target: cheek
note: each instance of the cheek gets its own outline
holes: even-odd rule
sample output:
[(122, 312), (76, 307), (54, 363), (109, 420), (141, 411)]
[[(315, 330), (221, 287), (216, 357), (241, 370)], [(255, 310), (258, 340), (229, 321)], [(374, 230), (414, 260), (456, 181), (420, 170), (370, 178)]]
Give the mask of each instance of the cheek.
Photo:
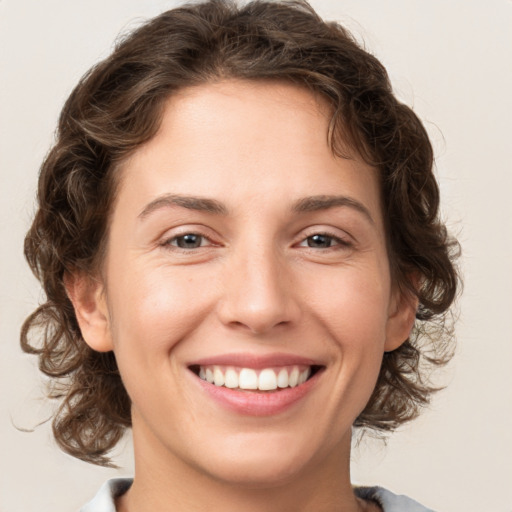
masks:
[(318, 274), (315, 279), (315, 287), (309, 292), (308, 301), (310, 309), (321, 317), (324, 324), (331, 330), (334, 337), (347, 346), (360, 347), (366, 343), (379, 343), (384, 341), (388, 314), (390, 289), (388, 279), (380, 272), (376, 272), (370, 268), (355, 269), (347, 268), (333, 271), (322, 276)]
[(211, 294), (197, 278), (182, 269), (155, 269), (148, 265), (139, 269), (132, 265), (130, 274), (124, 277), (112, 271), (112, 292), (109, 297), (114, 345), (119, 353), (129, 349), (143, 353), (149, 358), (154, 353), (167, 352), (198, 325), (207, 312)]
[[(109, 309), (111, 313), (111, 330), (116, 358), (124, 385), (136, 409), (145, 416), (147, 411), (161, 411), (162, 419), (169, 428), (172, 423), (170, 419), (176, 412), (176, 407), (183, 407), (182, 398), (176, 403), (161, 390), (179, 389), (182, 383), (175, 378), (179, 373), (179, 366), (175, 357), (171, 357), (183, 341), (196, 330), (208, 313), (208, 306), (211, 302), (211, 294), (200, 285), (201, 281), (187, 275), (191, 273), (157, 269), (151, 269), (148, 265), (139, 271), (132, 266), (130, 274), (123, 277), (122, 272), (112, 272), (109, 299)], [(166, 414), (162, 413), (162, 403), (166, 400)], [(177, 394), (178, 398), (185, 396), (182, 388)]]
[[(359, 411), (363, 409), (374, 388), (380, 368), (386, 339), (386, 329), (388, 318), (389, 296), (389, 285), (384, 273), (348, 270), (344, 272), (339, 272), (322, 282), (317, 280), (316, 293), (311, 297), (310, 310), (316, 316), (317, 320), (327, 331), (327, 339), (330, 340), (333, 360), (336, 367), (336, 385), (333, 386), (335, 403), (349, 401), (354, 403), (353, 407)], [(329, 289), (330, 293), (318, 293), (322, 289)]]

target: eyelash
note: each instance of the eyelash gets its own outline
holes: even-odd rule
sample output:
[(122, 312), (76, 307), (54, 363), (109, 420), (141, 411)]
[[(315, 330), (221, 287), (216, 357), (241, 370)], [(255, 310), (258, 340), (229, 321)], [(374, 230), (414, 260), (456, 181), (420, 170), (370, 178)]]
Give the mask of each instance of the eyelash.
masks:
[[(300, 247), (305, 247), (309, 249), (316, 250), (320, 249), (327, 250), (339, 250), (349, 248), (353, 246), (351, 242), (328, 232), (316, 232), (304, 238), (298, 245)], [(166, 240), (161, 244), (167, 248), (171, 247), (175, 250), (187, 252), (192, 250), (215, 245), (208, 237), (200, 233), (194, 232), (189, 232), (180, 234)], [(178, 244), (180, 239), (183, 239), (192, 236), (202, 239), (200, 245), (196, 247), (180, 247)], [(312, 237), (325, 237), (331, 243), (326, 247), (313, 247), (309, 245), (302, 245), (304, 244), (308, 244), (308, 240), (314, 239)], [(203, 241), (208, 241), (209, 245), (203, 245)]]
[[(354, 245), (349, 241), (347, 240), (328, 232), (316, 232), (303, 239), (299, 246), (304, 247), (315, 250), (315, 249), (336, 250), (344, 249), (352, 247)], [(301, 245), (305, 243), (307, 244), (308, 240), (312, 239), (314, 237), (324, 237), (330, 239), (330, 242), (335, 244), (327, 247), (312, 247), (308, 245)]]
[[(202, 242), (205, 240), (210, 242), (210, 244), (214, 245), (208, 237), (200, 233), (192, 232), (188, 232), (186, 233), (180, 234), (166, 240), (164, 242), (162, 245), (167, 247), (172, 246), (175, 250), (188, 251), (203, 247)], [(198, 247), (181, 247), (177, 244), (179, 239), (183, 239), (190, 236), (197, 237), (201, 239), (201, 243)]]

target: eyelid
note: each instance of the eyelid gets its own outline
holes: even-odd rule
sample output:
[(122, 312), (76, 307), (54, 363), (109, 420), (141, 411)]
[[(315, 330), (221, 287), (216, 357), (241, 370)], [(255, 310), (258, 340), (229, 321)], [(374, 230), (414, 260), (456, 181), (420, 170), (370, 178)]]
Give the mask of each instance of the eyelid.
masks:
[[(187, 232), (187, 233), (176, 235), (172, 237), (167, 240), (166, 245), (170, 245), (177, 248), (182, 249), (189, 250), (196, 249), (202, 247), (213, 245), (210, 239), (204, 235), (203, 235), (199, 233)], [(173, 242), (178, 240), (179, 239), (187, 236), (188, 235), (193, 235), (209, 242), (209, 244), (205, 244), (201, 243), (198, 247), (194, 247), (186, 249), (182, 247), (179, 247), (177, 243), (175, 245)]]
[[(327, 233), (316, 233), (315, 235), (311, 235), (307, 237), (299, 243), (299, 247), (307, 249), (313, 251), (328, 251), (345, 250), (353, 247), (353, 243), (339, 237), (331, 235)], [(318, 235), (327, 237), (332, 240), (332, 244), (326, 247), (318, 247), (310, 246), (307, 241), (313, 236)]]
[(350, 234), (345, 231), (338, 228), (332, 228), (324, 226), (313, 226), (306, 229), (301, 233), (299, 241), (294, 245), (299, 245), (305, 242), (309, 238), (316, 235), (320, 235), (330, 237), (337, 241), (339, 245), (347, 247), (348, 246), (355, 246), (356, 240)]
[(190, 225), (186, 226), (180, 226), (166, 231), (159, 239), (158, 245), (159, 245), (165, 248), (171, 248), (180, 251), (192, 251), (193, 249), (186, 249), (179, 247), (171, 242), (181, 237), (188, 235), (193, 235), (201, 237), (209, 242), (207, 245), (202, 245), (196, 248), (197, 249), (221, 245), (220, 243), (216, 242), (215, 237), (211, 232), (212, 230), (200, 225)]

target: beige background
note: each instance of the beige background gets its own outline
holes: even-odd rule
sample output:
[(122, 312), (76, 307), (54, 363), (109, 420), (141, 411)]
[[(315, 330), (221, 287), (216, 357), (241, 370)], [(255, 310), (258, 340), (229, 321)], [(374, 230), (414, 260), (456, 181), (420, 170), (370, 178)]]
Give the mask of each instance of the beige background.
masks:
[[(464, 249), (465, 293), (460, 303), (459, 344), (458, 355), (444, 377), (449, 389), (438, 395), (424, 416), (392, 437), (387, 446), (370, 441), (354, 452), (354, 480), (360, 483), (377, 483), (411, 496), (440, 512), (512, 512), (511, 484), (512, 476), (512, 221), (512, 1), (508, 0), (311, 0), (322, 16), (343, 21), (386, 64), (397, 92), (423, 119), (435, 144), (446, 219), (454, 232), (458, 233)], [(0, 0), (0, 229), (1, 251), (0, 280), (0, 512), (37, 511), (70, 512), (88, 500), (106, 478), (131, 473), (129, 448), (118, 460), (122, 467), (120, 471), (100, 469), (75, 460), (56, 450), (47, 423), (29, 434), (16, 430), (12, 424), (29, 427), (44, 419), (52, 408), (41, 397), (41, 382), (34, 359), (21, 353), (18, 347), (19, 326), (42, 297), (22, 258), (22, 239), (31, 219), (38, 166), (49, 146), (60, 107), (79, 77), (89, 66), (108, 53), (116, 35), (144, 18), (176, 5), (170, 0)]]

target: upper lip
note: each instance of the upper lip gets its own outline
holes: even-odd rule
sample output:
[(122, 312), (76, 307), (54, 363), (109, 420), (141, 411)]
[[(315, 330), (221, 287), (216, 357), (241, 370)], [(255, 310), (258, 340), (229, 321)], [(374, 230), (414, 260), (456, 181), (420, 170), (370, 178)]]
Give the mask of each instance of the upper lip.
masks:
[(272, 367), (300, 365), (311, 366), (323, 366), (320, 361), (305, 357), (292, 354), (282, 353), (275, 353), (260, 355), (245, 353), (229, 353), (203, 358), (192, 362), (187, 366), (210, 366), (214, 365), (223, 366), (233, 366), (245, 368), (262, 369)]

